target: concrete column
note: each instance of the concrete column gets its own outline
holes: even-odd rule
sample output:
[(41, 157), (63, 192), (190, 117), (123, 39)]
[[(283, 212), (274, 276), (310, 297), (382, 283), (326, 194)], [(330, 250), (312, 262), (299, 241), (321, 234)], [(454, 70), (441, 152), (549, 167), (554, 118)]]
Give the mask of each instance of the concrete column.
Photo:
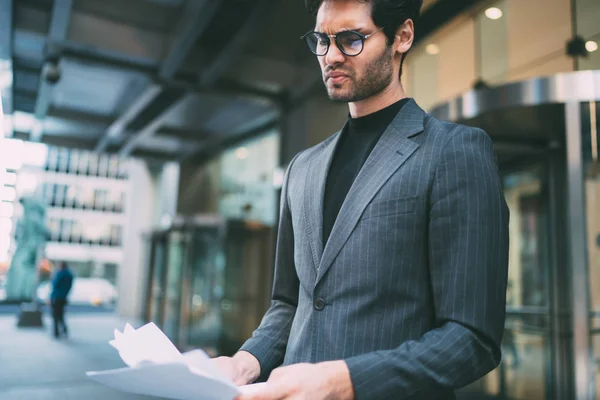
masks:
[(169, 225), (171, 221), (177, 214), (178, 193), (179, 189), (180, 173), (179, 163), (171, 162), (163, 165), (155, 174), (155, 180), (157, 181), (156, 190), (154, 196), (157, 201), (155, 211), (155, 222), (161, 225)]
[(149, 241), (143, 236), (161, 223), (168, 224), (176, 214), (177, 201), (179, 185), (179, 164), (170, 162), (160, 166), (151, 166), (142, 160), (134, 159), (129, 162), (130, 190), (127, 194), (127, 211), (128, 219), (124, 232), (124, 257), (118, 273), (119, 304), (118, 311), (120, 316), (132, 318), (140, 318), (143, 308), (144, 295), (146, 287), (149, 253)]

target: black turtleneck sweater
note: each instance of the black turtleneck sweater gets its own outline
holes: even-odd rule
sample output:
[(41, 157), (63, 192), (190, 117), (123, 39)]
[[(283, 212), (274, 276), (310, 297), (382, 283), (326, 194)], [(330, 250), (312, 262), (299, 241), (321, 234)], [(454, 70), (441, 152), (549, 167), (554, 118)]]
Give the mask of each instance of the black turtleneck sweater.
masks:
[(349, 116), (347, 124), (340, 137), (327, 175), (323, 211), (323, 243), (326, 244), (336, 219), (348, 192), (360, 170), (382, 134), (404, 105), (409, 101), (407, 97), (379, 111), (359, 118), (353, 118)]

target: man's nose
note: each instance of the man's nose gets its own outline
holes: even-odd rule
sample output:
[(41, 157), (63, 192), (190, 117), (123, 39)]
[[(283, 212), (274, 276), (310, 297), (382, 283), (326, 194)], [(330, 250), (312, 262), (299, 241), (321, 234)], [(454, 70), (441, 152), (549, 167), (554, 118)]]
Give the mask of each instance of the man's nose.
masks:
[(334, 40), (329, 46), (329, 50), (325, 56), (325, 60), (327, 65), (335, 65), (341, 63), (345, 61), (345, 56), (340, 50)]

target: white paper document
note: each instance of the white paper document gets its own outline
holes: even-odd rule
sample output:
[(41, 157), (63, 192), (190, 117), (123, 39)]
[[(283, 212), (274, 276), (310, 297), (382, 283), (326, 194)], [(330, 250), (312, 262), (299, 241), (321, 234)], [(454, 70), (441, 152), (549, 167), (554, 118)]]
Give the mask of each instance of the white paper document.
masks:
[(105, 385), (122, 391), (171, 399), (190, 400), (231, 400), (241, 393), (249, 392), (258, 388), (260, 384), (238, 387), (227, 377), (218, 370), (205, 352), (201, 350), (196, 350), (181, 354), (164, 333), (153, 322), (136, 329), (127, 324), (123, 333), (115, 329), (115, 339), (109, 342), (112, 346), (116, 348), (127, 367), (104, 371), (87, 371), (87, 376)]

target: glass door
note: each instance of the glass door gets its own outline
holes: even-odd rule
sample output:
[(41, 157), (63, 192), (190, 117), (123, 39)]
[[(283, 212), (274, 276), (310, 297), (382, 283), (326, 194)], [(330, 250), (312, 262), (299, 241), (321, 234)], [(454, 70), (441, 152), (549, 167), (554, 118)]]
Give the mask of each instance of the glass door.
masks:
[(581, 120), (582, 164), (583, 170), (586, 231), (585, 243), (587, 248), (587, 264), (589, 288), (589, 299), (591, 315), (590, 323), (592, 366), (592, 376), (596, 376), (593, 385), (595, 393), (595, 399), (600, 400), (600, 368), (598, 368), (600, 361), (600, 169), (599, 146), (600, 102), (586, 102), (581, 105)]
[(535, 165), (516, 172), (506, 174), (503, 178), (506, 200), (510, 210), (510, 235), (509, 268), (507, 292), (507, 312), (503, 344), (503, 358), (498, 377), (499, 382), (498, 393), (501, 398), (514, 399), (549, 399), (547, 380), (551, 363), (550, 311), (549, 278), (550, 265), (548, 227), (547, 175), (543, 165)]
[(150, 282), (148, 286), (149, 293), (148, 297), (150, 301), (148, 305), (149, 309), (148, 315), (149, 321), (155, 322), (158, 326), (162, 326), (164, 317), (165, 285), (166, 263), (168, 250), (165, 237), (161, 236), (156, 236), (152, 241), (151, 269)]
[(190, 295), (188, 299), (187, 330), (186, 345), (190, 347), (200, 347), (212, 356), (218, 355), (218, 347), (222, 329), (222, 307), (227, 305), (222, 303), (223, 295), (225, 261), (223, 255), (221, 233), (219, 227), (204, 227), (195, 229), (193, 237), (192, 253), (190, 259)]

